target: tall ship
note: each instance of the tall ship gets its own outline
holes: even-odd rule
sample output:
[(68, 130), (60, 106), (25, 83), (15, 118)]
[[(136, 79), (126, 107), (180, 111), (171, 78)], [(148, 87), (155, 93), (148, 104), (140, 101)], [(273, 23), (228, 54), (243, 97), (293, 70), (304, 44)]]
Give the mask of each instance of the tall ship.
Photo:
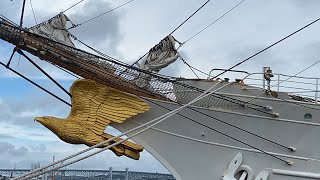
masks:
[[(289, 75), (274, 73), (270, 67), (265, 67), (258, 73), (253, 73), (231, 69), (213, 69), (212, 71), (220, 73), (229, 72), (240, 73), (242, 78), (231, 80), (209, 75), (206, 79), (191, 79), (161, 75), (157, 73), (181, 57), (177, 48), (177, 40), (170, 34), (154, 47), (136, 64), (130, 65), (97, 51), (98, 55), (76, 48), (71, 40), (76, 38), (69, 32), (66, 24), (69, 19), (65, 14), (61, 13), (51, 19), (31, 28), (23, 28), (4, 17), (0, 18), (0, 38), (16, 47), (14, 51), (33, 61), (23, 52), (27, 52), (45, 61), (80, 77), (70, 88), (71, 106), (70, 115), (65, 119), (47, 116), (34, 119), (57, 135), (63, 141), (74, 144), (84, 144), (90, 147), (106, 148), (111, 150), (117, 155), (138, 160), (144, 148), (169, 170), (177, 180), (296, 180), (320, 178), (320, 153), (317, 141), (320, 136), (320, 109), (318, 101), (319, 78), (301, 77), (297, 74)], [(115, 137), (103, 132), (108, 124), (123, 133), (128, 137)], [(50, 171), (48, 167), (16, 178), (25, 179), (32, 178), (34, 174)], [(0, 64), (20, 75), (10, 67), (10, 60), (8, 64)], [(44, 72), (52, 81), (57, 82)]]

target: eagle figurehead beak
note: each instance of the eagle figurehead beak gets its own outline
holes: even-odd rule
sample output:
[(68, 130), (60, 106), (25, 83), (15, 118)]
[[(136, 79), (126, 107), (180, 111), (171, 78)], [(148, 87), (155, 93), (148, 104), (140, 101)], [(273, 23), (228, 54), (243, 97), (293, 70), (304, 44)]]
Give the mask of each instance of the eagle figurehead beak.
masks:
[(34, 121), (40, 122), (40, 123), (44, 120), (43, 117), (36, 117), (35, 116)]

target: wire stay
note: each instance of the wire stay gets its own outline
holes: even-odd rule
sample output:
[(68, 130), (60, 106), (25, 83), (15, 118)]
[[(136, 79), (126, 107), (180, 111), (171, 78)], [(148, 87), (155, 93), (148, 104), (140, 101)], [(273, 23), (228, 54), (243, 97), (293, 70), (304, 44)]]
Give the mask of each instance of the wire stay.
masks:
[(63, 13), (68, 11), (69, 10), (73, 8), (85, 0), (81, 0), (79, 1), (68, 8), (66, 10), (62, 11)]
[(84, 21), (73, 26), (67, 29), (69, 30), (75, 28), (79, 26), (87, 23), (96, 19), (109, 13), (117, 9), (130, 3), (134, 1), (135, 0), (132, 0), (128, 1), (120, 5), (105, 12), (94, 17)]
[(320, 20), (320, 18), (319, 18), (315, 20), (301, 28), (294, 32), (281, 39), (278, 41), (263, 49), (249, 57), (238, 63), (229, 68), (230, 69), (225, 70), (212, 78), (213, 79), (214, 79), (220, 76), (228, 71), (229, 71), (238, 66), (248, 61), (254, 57), (269, 49), (283, 41), (294, 35), (308, 27), (312, 25)]
[(194, 12), (185, 20), (177, 27), (168, 35), (171, 35), (172, 34), (177, 30), (191, 18), (198, 12), (206, 5), (212, 0), (208, 0)]
[(26, 0), (23, 0), (22, 10), (21, 13), (20, 22), (20, 26), (18, 27), (22, 28), (23, 23), (24, 13), (25, 8)]
[(30, 2), (30, 4), (33, 15), (36, 25), (38, 24), (36, 16), (34, 10), (32, 2), (32, 0), (28, 1)]
[(71, 96), (71, 94), (61, 85), (53, 78), (45, 71), (33, 61), (21, 50), (19, 49), (16, 51), (24, 57), (39, 70), (44, 74), (62, 90), (68, 95), (69, 95), (70, 98)]
[(182, 43), (184, 45), (185, 44), (197, 36), (210, 27), (214, 24), (221, 20), (224, 17), (234, 10), (238, 7), (247, 0), (243, 0), (237, 4), (225, 13), (212, 22), (208, 25), (202, 29), (198, 32), (193, 35), (188, 39)]
[(58, 96), (54, 94), (48, 90), (36, 83), (23, 75), (16, 71), (10, 67), (6, 66), (6, 64), (5, 64), (0, 61), (0, 65), (4, 66), (6, 68), (16, 74), (32, 84), (44, 91), (50, 95), (64, 103), (69, 106), (70, 106), (72, 105)]

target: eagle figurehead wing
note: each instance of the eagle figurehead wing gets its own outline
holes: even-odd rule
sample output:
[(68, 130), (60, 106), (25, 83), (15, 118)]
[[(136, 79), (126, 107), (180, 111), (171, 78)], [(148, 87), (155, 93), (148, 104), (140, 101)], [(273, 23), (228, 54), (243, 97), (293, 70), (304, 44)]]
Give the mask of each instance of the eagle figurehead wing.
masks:
[(143, 113), (149, 110), (151, 108), (144, 101), (137, 97), (98, 83), (92, 80), (81, 79), (83, 80), (76, 80), (70, 88), (70, 92), (72, 96), (72, 107), (68, 119), (72, 121), (76, 121), (80, 124), (84, 125), (88, 129), (99, 135), (103, 134), (105, 129), (110, 122), (123, 123), (127, 119), (140, 113)]
[[(112, 138), (114, 136), (104, 133), (104, 131), (110, 122), (123, 123), (127, 119), (140, 113), (144, 113), (150, 109), (147, 103), (137, 97), (120, 91), (94, 81), (93, 80), (81, 79), (74, 82), (70, 89), (70, 92), (72, 96), (72, 108), (67, 120), (80, 125), (98, 135), (108, 139)], [(140, 155), (139, 154), (143, 149), (143, 147), (139, 145), (126, 141), (111, 149), (117, 156), (125, 155), (134, 159), (139, 159)], [(122, 140), (118, 138), (113, 142)]]

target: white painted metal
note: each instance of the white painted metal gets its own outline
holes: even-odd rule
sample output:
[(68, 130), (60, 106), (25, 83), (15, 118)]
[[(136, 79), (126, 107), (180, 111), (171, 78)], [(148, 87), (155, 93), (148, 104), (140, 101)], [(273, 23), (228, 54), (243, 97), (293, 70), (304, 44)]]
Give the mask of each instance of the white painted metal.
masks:
[(287, 176), (300, 177), (307, 178), (316, 179), (320, 179), (320, 174), (314, 173), (305, 172), (295, 171), (285, 170), (277, 169), (273, 169), (272, 172), (274, 174)]
[[(320, 144), (317, 143), (320, 136), (320, 116), (319, 105), (313, 103), (294, 101), (285, 93), (280, 92), (278, 96), (287, 101), (281, 100), (266, 94), (251, 101), (251, 103), (272, 107), (272, 109), (261, 108), (262, 111), (273, 113), (279, 113), (279, 117), (274, 117), (265, 113), (258, 112), (248, 108), (209, 107), (209, 108), (194, 107), (199, 111), (237, 126), (286, 146), (296, 148), (296, 152), (292, 152), (284, 148), (258, 138), (221, 123), (188, 109), (184, 109), (180, 113), (212, 128), (216, 129), (276, 156), (294, 162), (293, 166), (289, 166), (285, 163), (247, 146), (184, 118), (178, 115), (172, 117), (166, 121), (159, 124), (155, 127), (134, 138), (135, 141), (141, 144), (171, 172), (177, 180), (193, 180), (197, 179), (206, 180), (211, 180), (222, 179), (230, 163), (238, 153), (242, 153), (242, 164), (240, 167), (250, 167), (256, 180), (258, 176), (265, 180), (301, 180), (301, 177), (295, 176), (287, 176), (275, 174), (265, 170), (270, 169), (278, 169), (290, 171), (303, 172), (307, 171), (314, 174), (318, 174), (320, 167)], [(139, 115), (122, 124), (111, 124), (122, 132), (147, 122), (168, 112), (168, 111), (150, 102), (151, 110), (145, 114)], [(253, 89), (243, 90), (241, 85), (235, 84), (226, 87), (218, 92), (220, 93), (244, 101), (249, 100), (261, 93), (263, 89)], [(202, 89), (208, 89), (215, 82), (187, 81), (183, 82)], [(171, 103), (154, 100), (150, 100), (170, 109), (175, 109), (180, 106)], [(313, 117), (311, 120), (307, 121), (303, 118), (306, 113), (310, 113)]]
[(267, 180), (268, 176), (269, 176), (269, 172), (267, 171), (261, 171), (263, 172), (259, 173), (255, 179), (256, 180)]

